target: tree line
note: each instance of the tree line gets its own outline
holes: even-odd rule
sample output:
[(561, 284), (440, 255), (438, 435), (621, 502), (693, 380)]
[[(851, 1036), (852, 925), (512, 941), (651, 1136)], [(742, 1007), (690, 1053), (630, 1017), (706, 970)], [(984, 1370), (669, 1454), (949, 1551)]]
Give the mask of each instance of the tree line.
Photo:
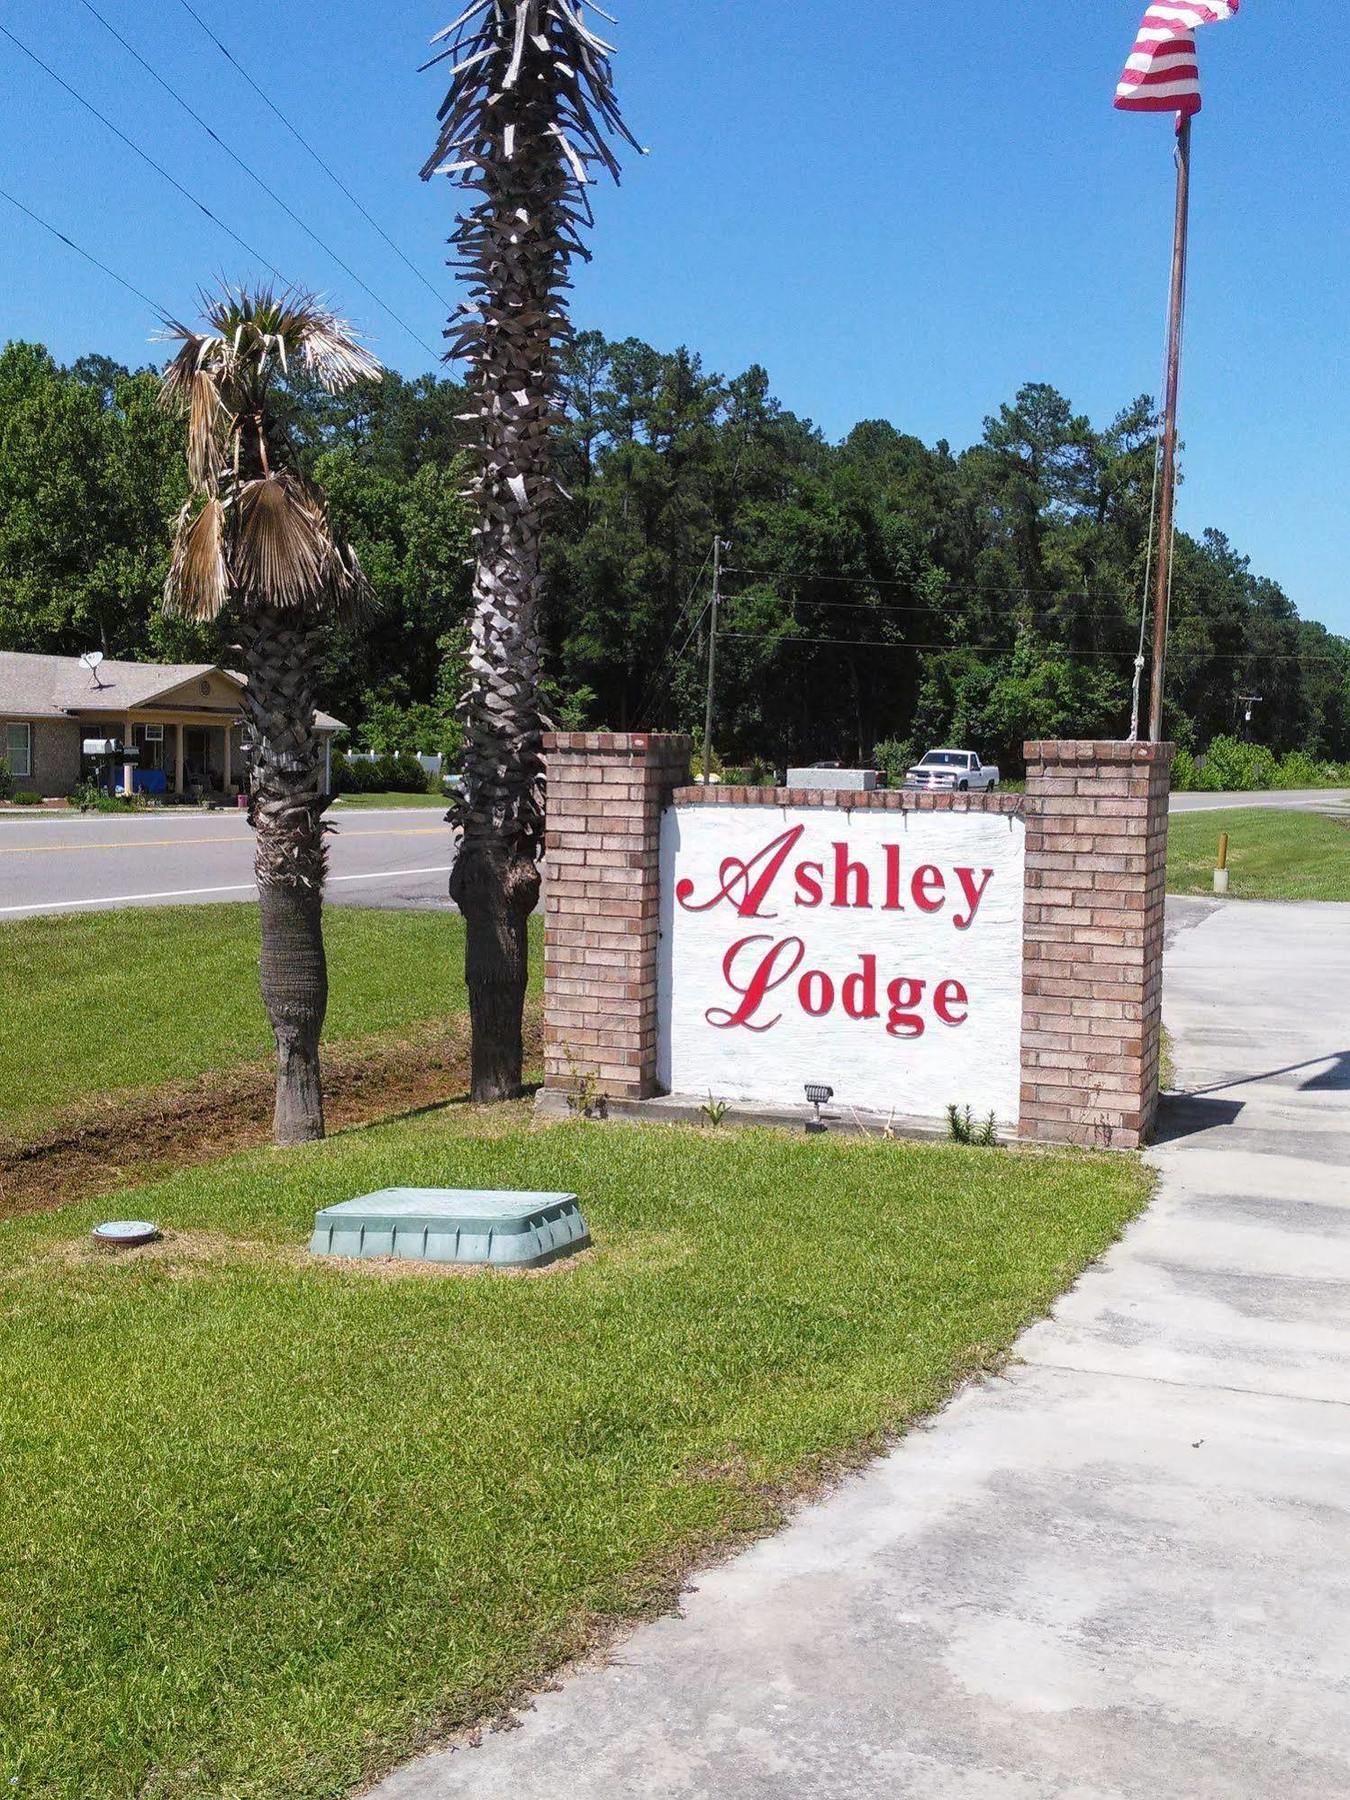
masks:
[[(713, 742), (723, 763), (767, 768), (828, 758), (896, 766), (931, 742), (962, 741), (1015, 772), (1024, 737), (1124, 735), (1128, 731), (1151, 517), (1155, 418), (1146, 396), (1097, 426), (1048, 384), (1029, 383), (987, 420), (980, 442), (962, 451), (925, 443), (884, 420), (862, 421), (837, 444), (774, 398), (762, 367), (728, 379), (705, 369), (698, 355), (585, 333), (568, 348), (554, 454), (565, 493), (545, 544), (544, 709), (559, 725), (702, 729), (713, 536), (726, 539)], [(0, 353), (0, 648), (172, 660), (230, 660), (229, 630), (218, 622), (166, 617), (161, 605), (176, 517), (187, 495), (180, 426), (157, 402), (159, 375), (91, 354), (63, 368), (40, 346), (13, 342)], [(369, 614), (335, 626), (321, 647), (320, 693), (361, 744), (377, 750), (458, 749), (457, 701), (469, 610), (473, 522), (463, 435), (466, 390), (451, 379), (389, 375), (334, 395), (300, 378), (287, 385), (284, 422), (303, 466), (323, 487), (336, 530), (356, 548), (375, 598)], [(1177, 541), (1166, 732), (1194, 754), (1226, 735), (1338, 761), (1350, 760), (1350, 642), (1302, 618), (1276, 579), (1260, 575), (1220, 529)], [(1248, 726), (1241, 696), (1260, 694)]]

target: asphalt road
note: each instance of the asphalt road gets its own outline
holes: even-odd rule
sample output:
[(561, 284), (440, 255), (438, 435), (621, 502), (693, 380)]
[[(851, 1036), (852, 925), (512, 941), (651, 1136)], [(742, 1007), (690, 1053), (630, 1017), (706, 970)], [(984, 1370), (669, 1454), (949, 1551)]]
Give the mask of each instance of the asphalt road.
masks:
[[(182, 904), (254, 899), (252, 834), (241, 814), (186, 812), (141, 816), (97, 815), (24, 819), (9, 816), (0, 827), (0, 919), (133, 905)], [(327, 896), (330, 902), (393, 907), (449, 908), (446, 890), (451, 863), (451, 837), (439, 808), (356, 812), (333, 819)]]
[(1240, 807), (1287, 809), (1341, 814), (1350, 809), (1350, 789), (1321, 789), (1317, 790), (1268, 791), (1248, 793), (1215, 793), (1193, 792), (1174, 794), (1171, 799), (1171, 810), (1175, 812), (1203, 811)]
[[(253, 899), (252, 836), (241, 814), (186, 811), (139, 816), (91, 815), (3, 816), (0, 820), (0, 920), (38, 914), (140, 905)], [(451, 838), (438, 807), (333, 814), (327, 896), (332, 903), (392, 907), (449, 908), (446, 891), (451, 862)], [(1242, 794), (1187, 793), (1173, 796), (1172, 807), (1177, 812), (1252, 806), (1350, 812), (1350, 789)]]

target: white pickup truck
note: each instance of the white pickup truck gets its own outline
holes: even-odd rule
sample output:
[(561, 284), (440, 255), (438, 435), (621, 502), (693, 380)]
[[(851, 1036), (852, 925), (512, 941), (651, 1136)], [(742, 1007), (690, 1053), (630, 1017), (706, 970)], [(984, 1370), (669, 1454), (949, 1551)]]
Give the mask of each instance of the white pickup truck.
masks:
[(929, 751), (920, 762), (907, 770), (904, 784), (907, 789), (934, 791), (988, 791), (998, 787), (999, 773), (997, 766), (983, 764), (975, 753), (966, 750), (938, 749)]

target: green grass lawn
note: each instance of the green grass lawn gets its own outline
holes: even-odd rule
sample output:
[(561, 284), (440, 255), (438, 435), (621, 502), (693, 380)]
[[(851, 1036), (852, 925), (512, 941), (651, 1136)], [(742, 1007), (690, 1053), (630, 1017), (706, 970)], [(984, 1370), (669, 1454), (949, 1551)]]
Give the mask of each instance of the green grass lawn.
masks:
[[(355, 1131), (295, 1153), (247, 1152), (118, 1197), (117, 1214), (156, 1218), (170, 1235), (160, 1254), (114, 1257), (85, 1248), (85, 1234), (108, 1204), (0, 1223), (0, 1774), (23, 1795), (162, 1800), (169, 1796), (336, 1797), (435, 1730), (474, 1720), (588, 1641), (603, 1621), (649, 1611), (691, 1559), (776, 1522), (779, 1499), (938, 1404), (964, 1374), (993, 1360), (1144, 1202), (1148, 1177), (1136, 1159), (581, 1122), (531, 1129), (525, 1110), (452, 1107), (414, 1121)], [(386, 1184), (447, 1182), (578, 1191), (598, 1248), (540, 1276), (391, 1273), (307, 1262), (302, 1250), (317, 1207)]]
[[(183, 1081), (269, 1056), (273, 1045), (258, 989), (258, 918), (256, 904), (224, 904), (42, 917), (0, 925), (0, 983), (4, 990), (4, 1030), (0, 1032), (0, 1132), (37, 1129), (56, 1112), (91, 1095)], [(325, 1036), (328, 1042), (358, 1039), (465, 1011), (462, 922), (454, 915), (331, 907), (324, 913), (331, 993)]]
[(1173, 815), (1169, 826), (1168, 890), (1180, 894), (1212, 894), (1219, 834), (1229, 832), (1230, 896), (1238, 899), (1350, 901), (1350, 821), (1311, 813), (1271, 809), (1227, 808)]
[(353, 793), (340, 796), (334, 803), (333, 811), (339, 813), (354, 810), (366, 810), (371, 809), (437, 807), (444, 813), (449, 806), (448, 796), (428, 793), (417, 794), (403, 793)]

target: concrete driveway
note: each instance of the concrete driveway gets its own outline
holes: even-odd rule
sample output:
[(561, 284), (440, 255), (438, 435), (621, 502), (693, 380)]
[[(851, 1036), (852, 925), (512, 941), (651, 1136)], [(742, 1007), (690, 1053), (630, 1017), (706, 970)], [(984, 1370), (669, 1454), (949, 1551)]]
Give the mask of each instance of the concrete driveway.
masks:
[(1182, 1800), (1327, 1800), (1350, 1792), (1350, 906), (1194, 903), (1175, 908), (1165, 1001), (1187, 1098), (1172, 1105), (1153, 1161), (1162, 1179), (1156, 1204), (1042, 1324), (1024, 1335), (1007, 1376), (971, 1387), (928, 1426), (775, 1537), (697, 1581), (681, 1615), (638, 1630), (610, 1659), (540, 1698), (519, 1729), (415, 1762), (374, 1790), (385, 1800), (803, 1800)]
[[(178, 904), (254, 899), (253, 835), (241, 813), (183, 810), (147, 815), (7, 816), (0, 825), (0, 919), (131, 905)], [(451, 837), (439, 808), (334, 812), (327, 894), (330, 901), (380, 906), (449, 907), (446, 890), (451, 861)]]

